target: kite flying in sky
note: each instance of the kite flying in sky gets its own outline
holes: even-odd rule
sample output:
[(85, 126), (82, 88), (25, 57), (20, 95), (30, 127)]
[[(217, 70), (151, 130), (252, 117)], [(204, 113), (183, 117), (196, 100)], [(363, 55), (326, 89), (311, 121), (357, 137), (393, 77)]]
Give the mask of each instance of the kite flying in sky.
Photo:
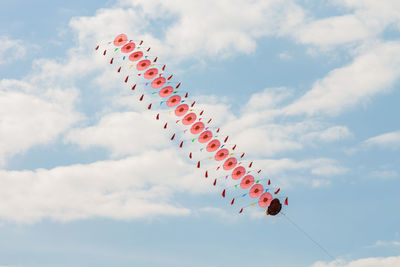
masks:
[(103, 48), (99, 45), (95, 48), (109, 58), (111, 64), (117, 65), (117, 72), (122, 74), (123, 82), (128, 84), (132, 91), (139, 93), (139, 101), (145, 102), (148, 110), (155, 106), (159, 106), (155, 119), (161, 121), (164, 130), (174, 129), (169, 139), (174, 142), (182, 149), (188, 149), (188, 156), (197, 168), (204, 168), (204, 177), (209, 178), (214, 186), (218, 185), (223, 187), (221, 194), (223, 198), (228, 198), (230, 205), (237, 205), (239, 214), (249, 207), (256, 206), (264, 210), (266, 214), (274, 216), (280, 213), (283, 204), (288, 206), (288, 198), (279, 196), (280, 188), (271, 185), (271, 180), (261, 174), (261, 169), (253, 168), (253, 161), (246, 161), (244, 152), (237, 152), (237, 145), (228, 143), (229, 136), (223, 133), (221, 129), (212, 125), (212, 118), (206, 117), (206, 111), (196, 107), (196, 101), (190, 101), (188, 92), (182, 90), (181, 82), (177, 81), (172, 74), (166, 71), (166, 65), (157, 63), (158, 58), (149, 54), (150, 47), (143, 47), (143, 41), (129, 40), (126, 34), (119, 34), (113, 41), (105, 44)]

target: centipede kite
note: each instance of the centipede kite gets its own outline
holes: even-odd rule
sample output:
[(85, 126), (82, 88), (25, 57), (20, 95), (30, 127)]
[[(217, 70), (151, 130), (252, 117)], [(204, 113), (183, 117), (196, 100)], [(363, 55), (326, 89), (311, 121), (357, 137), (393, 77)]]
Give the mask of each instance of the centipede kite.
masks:
[(126, 34), (120, 34), (112, 41), (96, 46), (95, 50), (105, 56), (121, 76), (122, 84), (130, 89), (144, 105), (149, 110), (156, 110), (155, 117), (161, 124), (160, 130), (164, 129), (170, 140), (175, 143), (178, 149), (187, 149), (188, 158), (196, 168), (204, 168), (204, 178), (210, 179), (210, 186), (221, 186), (221, 196), (228, 200), (227, 205), (236, 206), (238, 213), (243, 213), (247, 208), (256, 207), (264, 210), (265, 214), (274, 216), (280, 213), (283, 204), (288, 206), (288, 198), (280, 195), (280, 188), (271, 184), (271, 180), (264, 175), (261, 170), (254, 167), (253, 161), (246, 160), (246, 153), (239, 151), (236, 144), (229, 143), (229, 136), (218, 127), (213, 125), (212, 118), (206, 116), (207, 111), (199, 108), (194, 99), (190, 99), (188, 91), (184, 90), (180, 81), (171, 73), (167, 69), (165, 64), (160, 64), (157, 57), (150, 54), (150, 47), (145, 46), (143, 41), (129, 40)]

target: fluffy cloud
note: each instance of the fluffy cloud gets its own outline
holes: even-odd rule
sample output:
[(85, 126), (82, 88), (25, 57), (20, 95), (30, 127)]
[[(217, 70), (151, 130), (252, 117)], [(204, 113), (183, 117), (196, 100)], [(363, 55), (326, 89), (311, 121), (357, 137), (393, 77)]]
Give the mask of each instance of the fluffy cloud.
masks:
[[(147, 41), (159, 55), (168, 57), (168, 62), (178, 59), (208, 56), (228, 56), (237, 52), (244, 53), (253, 52), (256, 46), (256, 40), (261, 37), (275, 35), (285, 32), (299, 24), (304, 18), (303, 10), (292, 1), (269, 0), (265, 1), (241, 1), (237, 0), (231, 1), (225, 0), (216, 2), (211, 0), (203, 1), (164, 1), (120, 0), (118, 6), (108, 9), (102, 9), (97, 12), (96, 16), (75, 18), (70, 23), (71, 27), (77, 31), (81, 45), (89, 42), (94, 45), (91, 40), (110, 40), (120, 31), (125, 32), (130, 36)], [(152, 25), (161, 19), (168, 21), (161, 33), (152, 31)], [(173, 51), (174, 56), (171, 60), (168, 56)]]
[(294, 102), (285, 108), (285, 113), (293, 115), (304, 113), (310, 115), (325, 114), (333, 116), (343, 112), (345, 110), (351, 108), (377, 94), (388, 91), (400, 77), (400, 43), (396, 42), (388, 42), (379, 44), (362, 52), (355, 58), (353, 62), (346, 66), (338, 68), (329, 72), (327, 76), (315, 82), (311, 90)]
[(302, 43), (307, 44), (311, 44), (319, 46), (330, 46), (362, 40), (366, 38), (370, 35), (370, 30), (366, 24), (353, 15), (345, 15), (343, 16), (331, 17), (314, 21), (301, 27), (300, 30), (296, 32), (296, 39)]
[(377, 267), (375, 266), (383, 267), (387, 267), (400, 266), (400, 257), (398, 256), (393, 256), (395, 257), (379, 258), (368, 258), (360, 259), (348, 262), (347, 262), (340, 260), (328, 263), (324, 262), (317, 262), (312, 265), (312, 267)]
[(26, 223), (33, 222), (45, 218), (62, 221), (93, 217), (106, 217), (120, 219), (142, 218), (157, 215), (187, 215), (190, 211), (181, 203), (175, 203), (171, 198), (174, 192), (195, 193), (209, 191), (209, 186), (204, 182), (198, 180), (199, 174), (193, 176), (193, 166), (189, 166), (177, 156), (176, 152), (172, 150), (149, 151), (139, 156), (131, 157), (120, 160), (101, 161), (86, 165), (79, 164), (51, 169), (38, 169), (34, 171), (0, 171), (0, 217), (4, 220)]
[(9, 63), (25, 56), (27, 49), (26, 45), (24, 44), (22, 40), (13, 40), (6, 36), (0, 36), (0, 65), (2, 64)]
[(114, 156), (119, 156), (144, 153), (148, 149), (161, 149), (166, 147), (169, 143), (169, 139), (168, 135), (164, 133), (161, 123), (155, 120), (155, 114), (148, 112), (143, 113), (133, 112), (124, 112), (122, 113), (111, 113), (106, 115), (101, 118), (97, 125), (79, 129), (79, 128), (70, 131), (65, 141), (76, 143), (83, 147), (100, 146), (110, 149)]
[(325, 142), (332, 142), (347, 138), (351, 136), (353, 136), (352, 135), (349, 129), (345, 126), (333, 126), (320, 131), (310, 132), (311, 133), (305, 135), (302, 139), (305, 141), (312, 142), (316, 141)]
[(283, 187), (287, 188), (296, 183), (310, 184), (313, 187), (317, 187), (329, 185), (331, 182), (328, 178), (348, 172), (347, 168), (341, 166), (339, 162), (333, 159), (325, 158), (320, 158), (308, 159), (297, 161), (292, 159), (284, 158), (285, 159), (271, 160), (256, 160), (257, 165), (262, 167), (265, 173), (272, 177), (276, 177), (277, 182)]
[(338, 5), (346, 7), (354, 12), (356, 16), (365, 21), (369, 21), (370, 26), (373, 29), (378, 27), (382, 29), (391, 25), (397, 26), (400, 30), (400, 5), (398, 1), (394, 0), (383, 0), (378, 2), (373, 0), (358, 1), (356, 0), (337, 0), (333, 1)]
[(391, 132), (372, 137), (368, 139), (363, 142), (363, 145), (368, 147), (372, 146), (379, 147), (395, 149), (400, 148), (400, 131), (393, 131), (395, 132)]
[(46, 90), (42, 93), (36, 93), (38, 89), (33, 87), (27, 83), (13, 80), (0, 80), (0, 164), (5, 164), (6, 158), (18, 153), (23, 152), (35, 145), (48, 143), (52, 141), (81, 117), (74, 111), (73, 104), (77, 96), (77, 91), (74, 89), (65, 90), (53, 89)]

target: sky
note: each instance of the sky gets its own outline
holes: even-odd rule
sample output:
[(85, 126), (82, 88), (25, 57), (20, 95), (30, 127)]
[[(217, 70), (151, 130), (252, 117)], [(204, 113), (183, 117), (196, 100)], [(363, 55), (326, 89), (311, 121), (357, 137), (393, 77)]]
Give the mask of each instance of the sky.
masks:
[[(398, 191), (400, 187), (400, 2), (396, 0), (333, 0), (329, 1), (263, 0), (180, 1), (176, 0), (62, 1), (0, 1), (0, 267), (73, 266), (286, 266), (337, 267), (400, 266), (400, 199)], [(94, 50), (95, 45), (105, 45), (120, 33), (145, 42), (197, 103), (246, 155), (290, 200), (280, 216), (265, 216), (262, 209), (253, 207), (240, 214), (221, 195), (222, 187), (213, 185), (170, 137), (171, 130), (164, 131), (153, 116), (162, 109), (148, 111), (135, 94), (124, 83), (109, 59)], [(324, 248), (331, 257), (309, 239), (307, 235)]]

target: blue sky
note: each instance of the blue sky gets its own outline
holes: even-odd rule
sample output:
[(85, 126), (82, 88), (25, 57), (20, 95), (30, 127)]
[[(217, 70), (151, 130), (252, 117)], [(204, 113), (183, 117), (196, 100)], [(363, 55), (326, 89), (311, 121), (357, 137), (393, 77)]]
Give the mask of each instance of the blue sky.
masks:
[[(119, 1), (1, 1), (0, 17), (0, 266), (256, 266), (296, 266), (331, 267), (400, 266), (399, 205), (400, 167), (400, 90), (400, 5), (396, 0), (376, 1), (336, 0), (328, 1), (227, 1), (198, 1), (123, 0)], [(126, 33), (131, 39), (143, 39), (182, 83), (184, 87), (230, 138), (290, 199), (284, 212), (336, 258), (335, 263), (283, 216), (264, 216), (257, 207), (239, 215), (211, 184), (178, 147), (169, 141), (170, 129), (166, 134), (154, 119), (154, 111), (147, 111), (125, 85), (109, 61), (92, 49), (111, 40), (119, 33)]]

